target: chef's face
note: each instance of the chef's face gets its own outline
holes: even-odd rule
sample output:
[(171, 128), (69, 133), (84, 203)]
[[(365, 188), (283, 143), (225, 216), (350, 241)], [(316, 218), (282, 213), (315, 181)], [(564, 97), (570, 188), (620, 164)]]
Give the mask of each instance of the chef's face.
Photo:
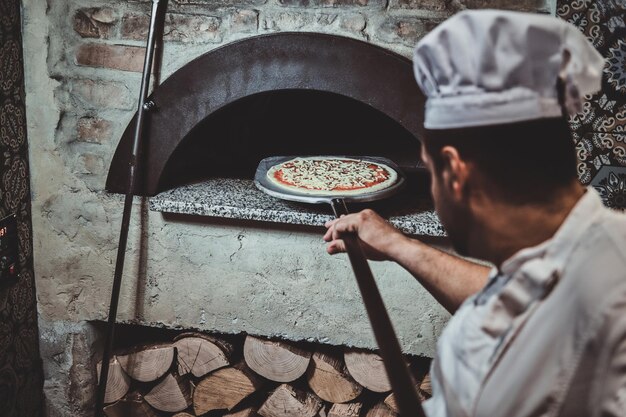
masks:
[(472, 255), (468, 246), (469, 238), (470, 213), (468, 204), (464, 196), (463, 190), (459, 191), (458, 186), (453, 185), (454, 168), (445, 161), (440, 167), (436, 166), (422, 143), (421, 152), (421, 156), (423, 161), (431, 175), (431, 193), (434, 201), (435, 209), (445, 229), (456, 252), (464, 256)]

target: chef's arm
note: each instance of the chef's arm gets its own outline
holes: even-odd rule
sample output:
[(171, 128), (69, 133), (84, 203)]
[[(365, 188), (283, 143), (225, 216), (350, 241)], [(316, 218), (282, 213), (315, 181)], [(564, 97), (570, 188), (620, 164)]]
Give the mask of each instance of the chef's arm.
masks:
[(357, 233), (368, 258), (374, 260), (389, 260), (397, 262), (413, 275), (447, 310), (453, 313), (466, 298), (480, 290), (486, 283), (490, 268), (444, 252), (404, 235), (371, 210), (365, 210), (359, 213), (343, 216), (339, 219), (331, 221), (326, 224), (328, 230), (323, 239), (328, 242), (327, 251), (332, 254), (346, 251), (343, 242), (340, 238), (341, 233), (350, 232)]

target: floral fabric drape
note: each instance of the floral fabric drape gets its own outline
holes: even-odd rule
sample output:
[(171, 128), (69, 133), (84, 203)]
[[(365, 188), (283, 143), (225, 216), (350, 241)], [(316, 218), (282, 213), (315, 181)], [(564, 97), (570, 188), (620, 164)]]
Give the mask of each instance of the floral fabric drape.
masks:
[(607, 206), (622, 210), (626, 210), (626, 0), (605, 0), (601, 1), (581, 0), (558, 0), (557, 5), (557, 15), (578, 27), (606, 59), (602, 91), (594, 95), (586, 104), (582, 114), (572, 117), (570, 121), (576, 145), (577, 154), (579, 159), (578, 172), (581, 183), (595, 187), (598, 190)]
[(20, 7), (20, 0), (0, 0), (0, 218), (14, 213), (18, 219), (19, 261), (20, 276), (16, 282), (5, 284), (0, 283), (0, 417), (34, 417), (42, 414), (42, 368), (39, 351), (35, 290), (32, 257), (32, 236), (29, 179), (28, 148), (26, 129)]

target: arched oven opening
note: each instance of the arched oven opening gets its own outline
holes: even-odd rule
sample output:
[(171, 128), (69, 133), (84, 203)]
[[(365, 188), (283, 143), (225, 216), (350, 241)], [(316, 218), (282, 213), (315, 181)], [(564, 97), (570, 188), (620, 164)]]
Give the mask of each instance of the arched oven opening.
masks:
[[(388, 157), (404, 168), (412, 169), (420, 165), (418, 140), (423, 98), (414, 80), (411, 60), (374, 45), (348, 38), (314, 33), (281, 33), (250, 38), (224, 46), (200, 56), (177, 71), (156, 89), (150, 99), (156, 104), (146, 119), (139, 185), (134, 193), (151, 196), (187, 182), (209, 177), (218, 173), (249, 175), (261, 157), (278, 154), (311, 155), (320, 154), (375, 155)], [(124, 133), (111, 163), (106, 188), (112, 192), (124, 192), (134, 125), (134, 118)]]

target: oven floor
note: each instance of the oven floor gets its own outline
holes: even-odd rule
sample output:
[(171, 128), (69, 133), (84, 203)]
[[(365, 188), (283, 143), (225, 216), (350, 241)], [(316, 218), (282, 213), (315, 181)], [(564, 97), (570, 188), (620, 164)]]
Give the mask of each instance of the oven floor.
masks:
[[(259, 221), (314, 226), (323, 226), (326, 221), (334, 218), (330, 206), (324, 204), (314, 205), (283, 201), (265, 194), (257, 189), (252, 180), (235, 178), (213, 178), (205, 181), (168, 190), (150, 198), (150, 210), (166, 213), (173, 213)], [(434, 211), (431, 199), (408, 189), (402, 193), (386, 200), (367, 204), (350, 205), (351, 212), (370, 207), (388, 219), (390, 223), (404, 232), (411, 235), (446, 236), (444, 229)]]

